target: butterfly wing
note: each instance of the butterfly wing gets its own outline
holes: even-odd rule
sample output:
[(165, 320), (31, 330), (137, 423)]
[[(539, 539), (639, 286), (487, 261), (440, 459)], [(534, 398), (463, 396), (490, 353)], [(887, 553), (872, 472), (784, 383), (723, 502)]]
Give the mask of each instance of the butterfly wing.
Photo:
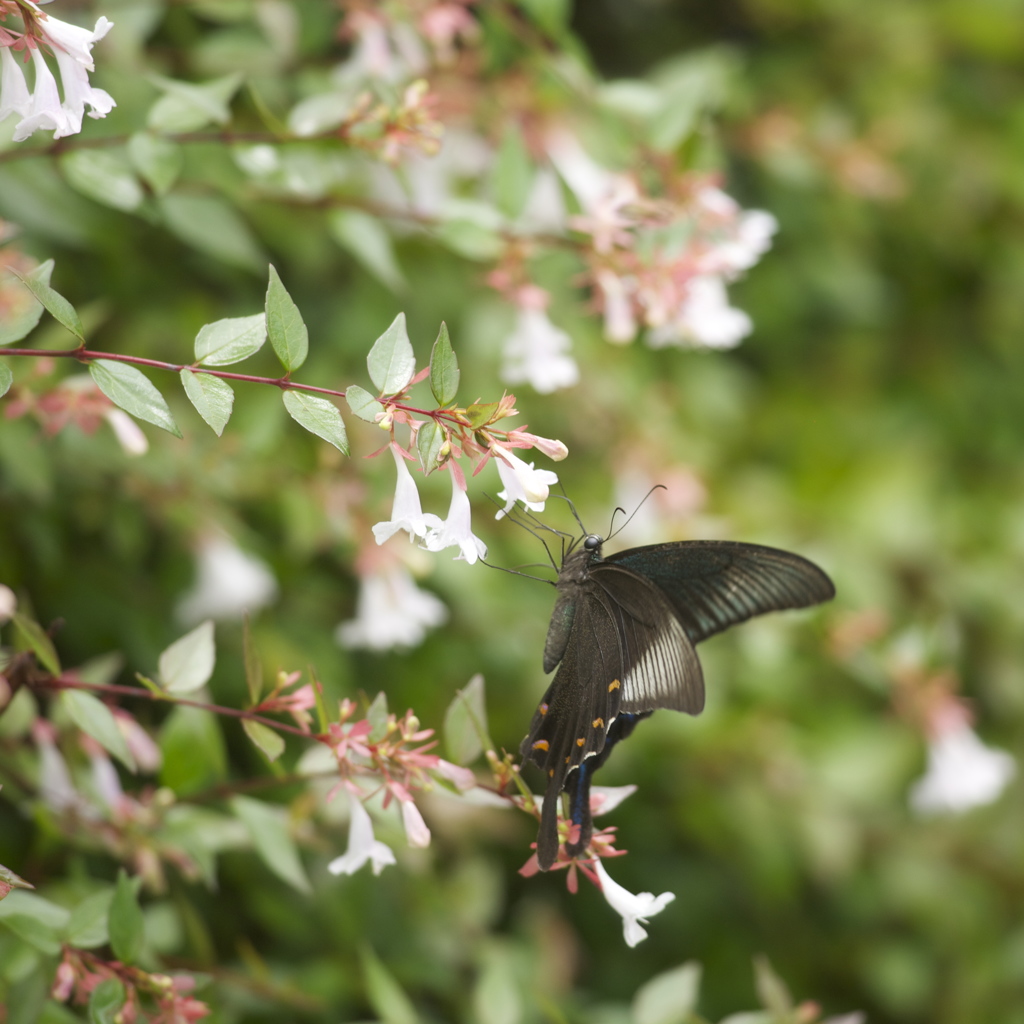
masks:
[(737, 623), (768, 611), (809, 606), (832, 598), (836, 592), (830, 578), (812, 562), (792, 553), (766, 546), (730, 541), (683, 541), (635, 548), (609, 556), (600, 564), (624, 567), (652, 581), (666, 596), (690, 640), (694, 644)]
[(625, 567), (598, 562), (577, 589), (573, 619), (561, 663), (533, 719), (520, 751), (523, 760), (531, 759), (547, 773), (548, 781), (538, 841), (538, 861), (545, 870), (557, 857), (557, 799), (570, 773), (588, 758), (602, 753), (610, 726), (621, 712), (637, 713), (665, 707), (697, 714), (703, 706), (703, 675), (694, 648), (668, 599), (655, 585)]

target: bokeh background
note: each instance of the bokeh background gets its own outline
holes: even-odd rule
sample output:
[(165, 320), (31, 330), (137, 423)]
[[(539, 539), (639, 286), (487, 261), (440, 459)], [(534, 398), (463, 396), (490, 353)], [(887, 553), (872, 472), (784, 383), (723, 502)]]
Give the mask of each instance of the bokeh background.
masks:
[[(619, 919), (589, 885), (570, 896), (561, 875), (519, 878), (534, 826), (524, 815), (466, 809), (440, 796), (425, 808), (435, 841), (378, 877), (330, 878), (323, 866), (345, 843), (341, 824), (306, 844), (315, 897), (297, 895), (244, 850), (219, 857), (215, 891), (176, 876), (146, 903), (168, 962), (210, 972), (218, 985), (216, 1021), (403, 1019), (374, 989), (367, 949), (383, 960), (422, 1021), (628, 1021), (633, 993), (656, 974), (693, 958), (704, 966), (700, 1011), (709, 1020), (758, 1005), (751, 958), (764, 953), (798, 999), (816, 999), (827, 1015), (862, 1009), (872, 1024), (1024, 1023), (1024, 793), (1018, 780), (987, 805), (944, 815), (915, 813), (909, 794), (926, 769), (931, 707), (960, 694), (985, 742), (1019, 757), (1024, 739), (1021, 333), (1024, 326), (1024, 6), (1012, 0), (734, 0), (717, 4), (589, 0), (568, 12), (572, 34), (502, 36), (506, 4), (480, 4), (493, 47), (489, 69), (558, 92), (533, 64), (574, 46), (595, 77), (656, 80), (667, 62), (690, 61), (696, 116), (676, 155), (681, 168), (721, 171), (724, 188), (745, 206), (772, 211), (780, 225), (772, 250), (730, 293), (756, 327), (734, 352), (609, 346), (575, 279), (573, 254), (554, 251), (538, 271), (583, 372), (577, 387), (548, 396), (516, 388), (522, 423), (570, 447), (559, 474), (589, 530), (604, 531), (616, 503), (632, 507), (653, 483), (667, 484), (619, 539), (622, 545), (706, 535), (787, 546), (819, 561), (838, 585), (832, 607), (753, 622), (701, 645), (709, 705), (699, 720), (660, 712), (615, 752), (600, 781), (640, 787), (613, 815), (626, 856), (612, 866), (627, 888), (677, 894), (636, 950), (624, 947)], [(456, 689), (483, 672), (494, 742), (516, 749), (544, 683), (539, 661), (553, 593), (542, 585), (440, 556), (423, 556), (421, 583), (444, 599), (451, 618), (411, 652), (342, 650), (332, 635), (356, 604), (355, 558), (391, 505), (391, 461), (365, 462), (381, 436), (349, 416), (351, 461), (294, 427), (272, 388), (240, 388), (231, 425), (217, 440), (167, 380), (153, 377), (172, 403), (184, 441), (149, 430), (150, 452), (131, 460), (108, 432), (44, 434), (31, 415), (0, 422), (0, 577), (44, 623), (63, 619), (57, 643), (66, 665), (121, 651), (127, 683), (184, 630), (174, 610), (194, 581), (196, 544), (217, 527), (273, 568), (280, 596), (253, 619), (254, 635), (267, 670), (314, 668), (334, 697), (386, 691), (392, 710), (414, 707), (424, 725), (438, 727)], [(203, 235), (149, 204), (120, 212), (81, 193), (43, 142), (36, 157), (0, 151), (0, 212), (20, 253), (57, 262), (52, 283), (82, 310), (92, 348), (184, 362), (203, 323), (260, 310), (272, 260), (311, 327), (311, 356), (300, 377), (323, 386), (367, 385), (365, 352), (401, 309), (422, 365), (443, 319), (462, 363), (464, 398), (498, 397), (499, 343), (511, 320), (485, 282), (488, 265), (421, 234), (394, 233), (405, 285), (396, 295), (338, 243), (330, 213), (359, 187), (342, 167), (319, 194), (300, 201), (254, 184), (222, 141), (186, 145), (179, 198), (221, 201), (235, 219)], [(240, 126), (313, 90), (346, 51), (335, 6), (152, 1), (99, 6), (115, 23), (96, 75), (119, 105), (104, 122), (88, 122), (83, 139), (135, 132), (159, 93), (150, 72), (199, 81), (242, 70), (255, 86), (234, 101)], [(115, 874), (113, 860), (62, 840), (0, 766), (0, 860), (57, 899)], [(163, 780), (193, 791), (267, 772), (258, 755), (229, 722), (196, 772), (167, 763)], [(537, 542), (491, 514), (497, 476), (489, 469), (471, 485), (476, 528), (499, 566), (537, 560)], [(244, 700), (240, 625), (219, 624), (214, 696), (226, 705)], [(10, 358), (17, 385), (43, 391), (76, 367)], [(68, 334), (46, 319), (27, 344), (68, 348)], [(445, 509), (449, 484), (430, 478), (422, 486), (425, 507)], [(275, 45), (278, 5), (297, 13), (295, 38)], [(159, 733), (166, 712), (143, 707), (139, 717)], [(544, 518), (576, 529), (556, 501)], [(300, 788), (278, 787), (274, 800), (302, 801)], [(266, 352), (250, 372), (278, 374)]]

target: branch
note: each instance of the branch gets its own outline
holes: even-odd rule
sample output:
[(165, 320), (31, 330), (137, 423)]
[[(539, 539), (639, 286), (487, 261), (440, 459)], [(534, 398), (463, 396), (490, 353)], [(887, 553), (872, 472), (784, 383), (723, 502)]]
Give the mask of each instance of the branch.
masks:
[(84, 363), (94, 360), (103, 359), (150, 367), (178, 373), (184, 368), (221, 378), (274, 386), (284, 390), (297, 390), (319, 393), (344, 398), (346, 392), (294, 382), (287, 377), (273, 378), (225, 371), (207, 368), (196, 363), (178, 364), (136, 356), (90, 350), (81, 347), (67, 350), (0, 348), (0, 356), (22, 356), (38, 358), (72, 358)]
[(316, 740), (315, 734), (247, 710), (233, 708), (177, 697), (171, 694), (158, 694), (148, 689), (117, 684), (88, 683), (68, 675), (62, 675), (37, 682), (34, 687), (59, 690), (66, 689), (79, 689), (114, 696), (125, 696), (165, 702), (209, 711), (224, 716), (254, 721), (308, 740)]

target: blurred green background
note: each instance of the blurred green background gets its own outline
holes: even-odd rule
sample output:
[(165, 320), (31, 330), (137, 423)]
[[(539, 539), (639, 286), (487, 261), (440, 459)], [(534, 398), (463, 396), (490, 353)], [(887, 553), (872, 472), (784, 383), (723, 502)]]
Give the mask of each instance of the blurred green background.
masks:
[[(682, 53), (709, 62), (722, 84), (680, 152), (683, 163), (722, 170), (725, 189), (745, 206), (770, 210), (781, 223), (772, 251), (729, 293), (755, 322), (754, 334), (732, 353), (610, 347), (571, 281), (579, 266), (561, 253), (540, 268), (583, 371), (578, 388), (547, 397), (517, 390), (521, 421), (570, 447), (559, 474), (590, 530), (604, 531), (626, 469), (641, 464), (648, 480), (697, 479), (707, 497), (656, 517), (657, 541), (712, 534), (788, 547), (821, 562), (838, 585), (833, 607), (750, 623), (701, 646), (709, 705), (699, 720), (660, 712), (619, 749), (598, 781), (640, 787), (613, 815), (627, 856), (612, 871), (628, 889), (677, 893), (637, 950), (624, 947), (619, 920), (589, 885), (570, 897), (560, 875), (520, 879), (534, 828), (509, 812), (467, 815), (440, 797), (425, 809), (436, 841), (381, 875), (331, 879), (323, 865), (344, 846), (343, 828), (308, 851), (316, 898), (295, 895), (246, 854), (223, 857), (216, 893), (177, 877), (154, 903), (180, 917), (175, 959), (212, 972), (229, 996), (215, 1020), (360, 1020), (371, 1014), (359, 955), (371, 946), (408, 993), (423, 1021), (627, 1021), (631, 994), (656, 973), (691, 958), (705, 965), (700, 1011), (711, 1020), (757, 1004), (750, 958), (764, 952), (798, 998), (815, 998), (828, 1013), (862, 1009), (873, 1024), (1022, 1024), (1024, 1014), (1024, 792), (1018, 780), (994, 804), (954, 816), (915, 817), (906, 795), (925, 767), (925, 738), (898, 695), (935, 677), (956, 680), (987, 742), (1019, 755), (1024, 737), (1021, 331), (1024, 326), (1024, 4), (1010, 0), (750, 0), (711, 4), (590, 0), (574, 7), (571, 25), (602, 76), (640, 78)], [(380, 445), (379, 433), (347, 416), (354, 458), (345, 459), (290, 424), (273, 389), (239, 386), (234, 419), (218, 441), (167, 379), (153, 378), (172, 402), (185, 442), (149, 430), (150, 454), (130, 461), (107, 433), (43, 435), (29, 417), (0, 422), (0, 576), (44, 622), (63, 619), (58, 644), (66, 665), (119, 649), (131, 673), (153, 671), (158, 653), (183, 631), (172, 610), (193, 579), (193, 544), (217, 524), (274, 567), (281, 595), (253, 624), (267, 670), (313, 667), (333, 696), (386, 691), (393, 711), (410, 706), (431, 727), (473, 672), (485, 674), (494, 741), (515, 750), (544, 685), (539, 661), (553, 594), (541, 585), (433, 555), (425, 582), (448, 603), (452, 619), (412, 652), (383, 655), (339, 649), (332, 631), (355, 607), (354, 557), (391, 506), (392, 466), (360, 459)], [(84, 312), (92, 348), (185, 362), (202, 323), (261, 309), (269, 258), (310, 324), (311, 356), (300, 379), (323, 386), (366, 385), (365, 352), (401, 309), (422, 365), (443, 319), (463, 366), (462, 398), (497, 397), (498, 343), (508, 325), (483, 280), (488, 268), (416, 235), (396, 242), (408, 290), (392, 294), (334, 241), (328, 225), (331, 201), (359, 188), (343, 175), (312, 202), (286, 200), (247, 181), (222, 144), (184, 146), (183, 196), (224, 196), (245, 229), (229, 254), (183, 240), (150, 208), (118, 213), (69, 188), (53, 155), (0, 160), (0, 216), (23, 228), (16, 244), (38, 259), (56, 258), (53, 284)], [(290, 73), (309, 92), (340, 56), (330, 4), (295, 3), (301, 29), (290, 57), (260, 47), (248, 4), (126, 3), (101, 8), (117, 23), (98, 77), (120, 105), (86, 134), (130, 134), (158, 94), (141, 69), (197, 80), (244, 68), (270, 107), (286, 107)], [(14, 805), (0, 797), (0, 861), (36, 883), (89, 872), (111, 878), (115, 867), (58, 841)], [(536, 559), (536, 543), (490, 513), (497, 476), (489, 469), (471, 486), (477, 530), (502, 566)], [(218, 626), (217, 700), (242, 701), (241, 628)], [(231, 779), (263, 770), (231, 722), (222, 729)], [(67, 334), (45, 320), (29, 343), (67, 348)], [(425, 508), (446, 509), (448, 482), (422, 485)], [(492, 75), (528, 58), (494, 43)], [(264, 972), (262, 994), (237, 980), (245, 969)], [(261, 353), (250, 372), (277, 375), (270, 353)], [(241, 120), (255, 118), (252, 92), (236, 101)], [(569, 517), (552, 502), (544, 518), (568, 530)], [(874, 623), (858, 641), (841, 640), (858, 623)], [(11, 358), (17, 384), (36, 371)]]

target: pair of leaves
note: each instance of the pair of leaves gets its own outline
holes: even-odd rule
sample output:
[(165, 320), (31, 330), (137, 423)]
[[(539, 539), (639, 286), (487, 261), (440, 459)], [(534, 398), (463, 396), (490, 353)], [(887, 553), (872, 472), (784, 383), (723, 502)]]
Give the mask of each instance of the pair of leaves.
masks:
[[(408, 336), (404, 312), (400, 313), (385, 333), (378, 338), (368, 356), (367, 363), (371, 380), (379, 389), (380, 399), (355, 384), (346, 389), (345, 398), (352, 412), (366, 422), (375, 423), (381, 410), (382, 400), (400, 393), (417, 380), (414, 353)], [(446, 326), (443, 322), (432, 350), (429, 371), (430, 387), (439, 407), (444, 408), (454, 401), (459, 386), (460, 372)], [(437, 420), (432, 418), (421, 423), (417, 435), (417, 453), (424, 472), (429, 473), (438, 466), (447, 435)]]
[[(275, 268), (271, 265), (264, 312), (247, 317), (229, 318), (205, 325), (196, 336), (195, 356), (198, 363), (209, 368), (232, 365), (256, 354), (268, 338), (287, 374), (297, 369), (305, 362), (308, 354), (308, 330), (297, 307), (284, 286)], [(282, 397), (286, 411), (301, 426), (335, 446), (345, 455), (349, 452), (347, 434), (339, 411), (333, 402), (296, 389), (286, 389)], [(189, 368), (180, 370), (180, 377), (187, 396), (207, 423), (220, 436), (231, 414), (234, 396), (232, 387), (221, 378)]]
[[(405, 313), (399, 313), (389, 327), (374, 343), (367, 358), (368, 375), (382, 397), (390, 397), (402, 392), (412, 383), (415, 373), (415, 357), (408, 334)], [(441, 407), (448, 406), (456, 396), (460, 378), (460, 373), (446, 326), (443, 322), (432, 350), (430, 365), (430, 384), (435, 399)], [(369, 410), (380, 401), (358, 386), (351, 386), (345, 393), (353, 412), (368, 422), (374, 422), (377, 409)]]

